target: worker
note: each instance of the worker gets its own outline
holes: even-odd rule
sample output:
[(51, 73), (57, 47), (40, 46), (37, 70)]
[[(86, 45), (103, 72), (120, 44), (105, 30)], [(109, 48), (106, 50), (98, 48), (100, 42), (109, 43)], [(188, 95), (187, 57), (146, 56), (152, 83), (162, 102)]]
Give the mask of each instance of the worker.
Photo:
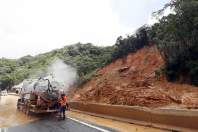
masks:
[(65, 94), (61, 94), (61, 97), (59, 101), (60, 109), (60, 119), (66, 120), (65, 119), (65, 114), (66, 108), (69, 109), (69, 106), (67, 102), (67, 98)]

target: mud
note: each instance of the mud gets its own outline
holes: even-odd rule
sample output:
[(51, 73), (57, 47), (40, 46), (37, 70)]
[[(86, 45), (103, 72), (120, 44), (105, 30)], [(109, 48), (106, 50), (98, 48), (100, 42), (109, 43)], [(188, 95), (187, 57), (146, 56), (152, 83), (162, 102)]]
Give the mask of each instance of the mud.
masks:
[(31, 122), (36, 120), (39, 118), (28, 116), (21, 112), (16, 109), (16, 105), (18, 97), (18, 96), (13, 95), (9, 95), (7, 96), (2, 96), (0, 100), (0, 128), (6, 127), (10, 127), (19, 125)]
[(98, 70), (96, 74), (92, 78), (92, 79), (80, 87), (75, 90), (71, 91), (70, 95), (71, 101), (76, 101), (90, 103), (100, 103), (118, 105), (143, 106), (153, 108), (165, 107), (171, 105), (177, 107), (194, 109), (198, 108), (198, 88), (188, 84), (183, 84), (179, 82), (175, 83), (168, 82), (165, 77), (165, 76), (161, 70), (164, 64), (164, 62), (158, 50), (155, 46), (149, 46), (144, 48), (143, 48), (134, 53), (129, 54), (127, 57), (116, 60), (110, 64)]

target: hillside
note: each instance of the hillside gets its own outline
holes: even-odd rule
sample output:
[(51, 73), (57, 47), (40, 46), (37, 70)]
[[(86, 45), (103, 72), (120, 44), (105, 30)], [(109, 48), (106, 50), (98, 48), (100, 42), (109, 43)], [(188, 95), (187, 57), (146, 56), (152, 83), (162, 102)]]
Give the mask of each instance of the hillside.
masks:
[[(154, 14), (159, 21), (152, 26), (144, 25), (137, 29), (135, 33), (125, 37), (119, 36), (116, 41), (115, 45), (107, 47), (101, 47), (95, 46), (89, 43), (85, 44), (78, 43), (73, 45), (69, 45), (59, 49), (46, 53), (35, 56), (26, 56), (19, 59), (13, 60), (2, 58), (0, 61), (0, 89), (9, 89), (14, 85), (19, 83), (25, 79), (31, 77), (45, 76), (47, 68), (56, 57), (62, 60), (67, 64), (75, 68), (79, 77), (77, 81), (78, 89), (71, 91), (71, 98), (76, 101), (94, 102), (114, 104), (131, 105), (136, 105), (154, 107), (165, 106), (169, 105), (196, 108), (198, 107), (198, 89), (194, 86), (198, 86), (198, 36), (198, 4), (197, 0), (172, 0), (160, 10), (154, 13)], [(162, 16), (168, 7), (174, 11), (166, 16)]]
[(177, 106), (192, 108), (198, 108), (198, 89), (193, 86), (185, 84), (174, 83), (168, 82), (162, 73), (160, 73), (160, 68), (165, 64), (157, 48), (153, 45), (154, 46), (147, 46), (141, 49), (134, 53), (129, 54), (128, 56), (117, 60), (106, 66), (97, 71), (95, 75), (91, 80), (75, 91), (73, 91), (72, 100), (75, 101), (89, 102), (100, 103), (117, 104), (122, 105), (133, 105), (153, 107), (168, 106), (172, 106), (179, 107)]
[(67, 64), (75, 68), (77, 71), (80, 78), (78, 81), (79, 84), (86, 82), (89, 79), (96, 69), (107, 64), (111, 59), (111, 55), (113, 51), (113, 47), (101, 47), (95, 46), (89, 43), (85, 44), (77, 43), (78, 44), (70, 45), (66, 46), (60, 49), (58, 49), (45, 53), (34, 56), (27, 55), (18, 59), (8, 59), (4, 58), (0, 59), (0, 88), (3, 89), (9, 89), (14, 85), (18, 84), (22, 81), (27, 78), (37, 78), (41, 76), (45, 76), (46, 74), (47, 67), (52, 63), (54, 59), (58, 58), (62, 60)]

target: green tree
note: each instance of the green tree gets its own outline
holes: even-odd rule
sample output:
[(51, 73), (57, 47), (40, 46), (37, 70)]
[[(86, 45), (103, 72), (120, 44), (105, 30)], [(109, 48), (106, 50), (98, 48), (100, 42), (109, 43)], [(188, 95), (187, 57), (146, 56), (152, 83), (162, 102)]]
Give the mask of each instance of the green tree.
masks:
[(172, 0), (170, 3), (166, 4), (164, 8), (156, 13), (158, 15), (162, 14), (165, 9), (169, 7), (173, 9), (175, 13), (167, 16), (162, 17), (159, 22), (152, 27), (151, 37), (152, 39), (157, 45), (166, 63), (166, 74), (168, 79), (171, 80), (180, 80), (180, 78), (190, 78), (192, 83), (196, 85), (198, 84), (198, 76), (197, 72), (197, 68), (198, 56), (197, 58), (198, 50), (197, 51), (198, 44), (198, 8), (198, 1), (196, 0)]
[(3, 91), (5, 89), (10, 89), (14, 83), (14, 80), (12, 76), (11, 75), (7, 75), (0, 78), (1, 81), (0, 82), (0, 87)]
[(127, 55), (129, 54), (127, 53), (131, 53), (137, 51), (139, 49), (144, 47), (144, 46), (149, 44), (149, 38), (148, 33), (150, 29), (148, 26), (144, 25), (145, 26), (140, 27), (136, 32), (135, 34), (130, 36), (129, 34), (127, 37), (128, 38), (122, 38), (122, 36), (119, 36), (116, 41), (115, 45), (115, 49), (113, 54), (112, 55), (113, 60), (123, 57)]

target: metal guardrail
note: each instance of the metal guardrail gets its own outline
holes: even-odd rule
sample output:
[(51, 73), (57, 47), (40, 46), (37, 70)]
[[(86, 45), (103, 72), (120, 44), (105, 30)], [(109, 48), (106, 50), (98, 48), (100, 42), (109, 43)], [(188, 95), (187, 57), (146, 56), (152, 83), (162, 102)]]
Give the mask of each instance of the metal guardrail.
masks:
[(70, 102), (70, 107), (75, 110), (82, 111), (92, 115), (109, 118), (132, 123), (153, 127), (171, 130), (196, 132), (198, 131), (198, 110), (193, 110), (195, 111), (189, 110), (183, 110), (163, 109), (153, 109), (144, 107), (132, 106), (111, 105), (105, 104), (84, 103), (78, 102)]

